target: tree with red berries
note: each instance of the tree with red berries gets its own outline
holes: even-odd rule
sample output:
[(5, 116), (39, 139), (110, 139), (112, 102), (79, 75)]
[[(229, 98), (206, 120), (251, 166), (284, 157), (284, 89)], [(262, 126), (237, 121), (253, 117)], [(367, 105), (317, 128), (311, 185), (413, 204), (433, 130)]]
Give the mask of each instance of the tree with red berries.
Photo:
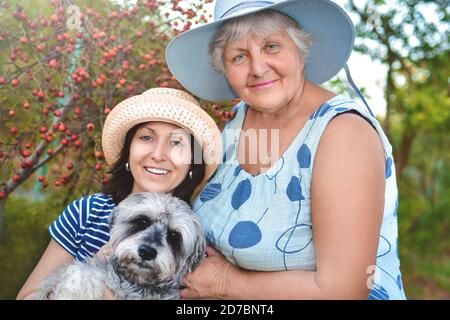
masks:
[[(35, 2), (3, 0), (0, 10), (0, 226), (2, 222), (4, 205), (7, 197), (21, 186), (26, 189), (38, 186), (38, 191), (65, 188), (65, 194), (76, 192), (86, 194), (93, 188), (98, 190), (102, 183), (107, 183), (107, 170), (101, 149), (101, 129), (106, 116), (116, 104), (126, 98), (156, 86), (182, 88), (169, 71), (164, 60), (164, 48), (172, 37), (198, 23), (205, 23), (210, 16), (203, 6), (212, 1), (139, 0), (132, 4), (118, 4), (112, 1), (62, 0), (40, 1), (38, 6)], [(220, 121), (231, 116), (222, 106), (204, 103), (205, 109)]]

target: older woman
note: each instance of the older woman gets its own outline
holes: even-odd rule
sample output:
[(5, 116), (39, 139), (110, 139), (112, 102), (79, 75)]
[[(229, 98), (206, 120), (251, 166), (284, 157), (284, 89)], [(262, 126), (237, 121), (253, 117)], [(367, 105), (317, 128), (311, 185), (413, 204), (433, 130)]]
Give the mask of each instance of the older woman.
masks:
[(354, 28), (345, 11), (329, 0), (262, 1), (216, 0), (215, 21), (180, 35), (169, 44), (166, 54), (169, 67), (178, 80), (191, 92), (204, 99), (221, 100), (239, 98), (243, 101), (235, 107), (236, 116), (223, 131), (225, 159), (192, 206), (202, 218), (211, 245), (204, 263), (185, 278), (182, 298), (264, 299), (337, 299), (341, 298), (404, 299), (398, 252), (397, 219), (396, 213), (398, 196), (391, 147), (378, 122), (371, 112), (342, 95), (336, 95), (318, 85), (334, 76), (345, 64), (353, 48)]

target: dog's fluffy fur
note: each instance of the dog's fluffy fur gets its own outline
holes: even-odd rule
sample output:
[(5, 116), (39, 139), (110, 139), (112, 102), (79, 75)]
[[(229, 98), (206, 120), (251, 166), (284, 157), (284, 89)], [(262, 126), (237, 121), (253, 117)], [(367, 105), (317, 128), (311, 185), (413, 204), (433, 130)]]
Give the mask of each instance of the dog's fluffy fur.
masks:
[(186, 273), (191, 272), (202, 260), (205, 254), (205, 241), (203, 229), (196, 215), (184, 201), (162, 193), (137, 193), (129, 196), (114, 208), (109, 219), (111, 256), (105, 259), (96, 255), (87, 259), (85, 263), (75, 261), (58, 269), (42, 282), (38, 299), (72, 299), (82, 300), (89, 299), (102, 299), (105, 287), (112, 291), (117, 299), (178, 299), (181, 282)]

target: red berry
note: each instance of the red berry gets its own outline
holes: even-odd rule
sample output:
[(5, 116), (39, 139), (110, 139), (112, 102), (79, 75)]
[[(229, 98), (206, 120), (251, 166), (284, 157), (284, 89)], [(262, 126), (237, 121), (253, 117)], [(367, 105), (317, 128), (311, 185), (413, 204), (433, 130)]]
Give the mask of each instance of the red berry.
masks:
[(29, 157), (32, 153), (30, 150), (23, 150), (22, 152), (22, 156), (25, 158)]
[(13, 87), (18, 87), (16, 86), (20, 85), (20, 81), (17, 79), (13, 79), (11, 82), (11, 83)]
[(97, 158), (98, 159), (102, 157), (103, 155), (101, 151), (95, 151), (94, 155), (96, 159)]
[(69, 176), (67, 174), (63, 174), (62, 178), (62, 182), (65, 183), (69, 180)]
[(96, 126), (92, 123), (88, 123), (87, 126), (86, 125), (88, 131), (93, 131), (95, 127)]
[(32, 160), (27, 159), (27, 160), (24, 161), (24, 165), (28, 168), (29, 168), (33, 167), (34, 163)]

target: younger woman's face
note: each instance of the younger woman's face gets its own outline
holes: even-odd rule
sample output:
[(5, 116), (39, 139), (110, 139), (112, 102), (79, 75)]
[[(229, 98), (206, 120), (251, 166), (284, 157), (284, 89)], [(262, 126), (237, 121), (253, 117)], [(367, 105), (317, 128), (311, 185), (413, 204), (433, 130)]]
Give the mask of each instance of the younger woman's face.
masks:
[(131, 173), (134, 179), (134, 183), (132, 193), (143, 192), (158, 192), (171, 193), (185, 178), (189, 171), (191, 164), (191, 147), (190, 134), (186, 131), (175, 125), (163, 122), (147, 122), (138, 129), (131, 142), (130, 149), (129, 164)]

